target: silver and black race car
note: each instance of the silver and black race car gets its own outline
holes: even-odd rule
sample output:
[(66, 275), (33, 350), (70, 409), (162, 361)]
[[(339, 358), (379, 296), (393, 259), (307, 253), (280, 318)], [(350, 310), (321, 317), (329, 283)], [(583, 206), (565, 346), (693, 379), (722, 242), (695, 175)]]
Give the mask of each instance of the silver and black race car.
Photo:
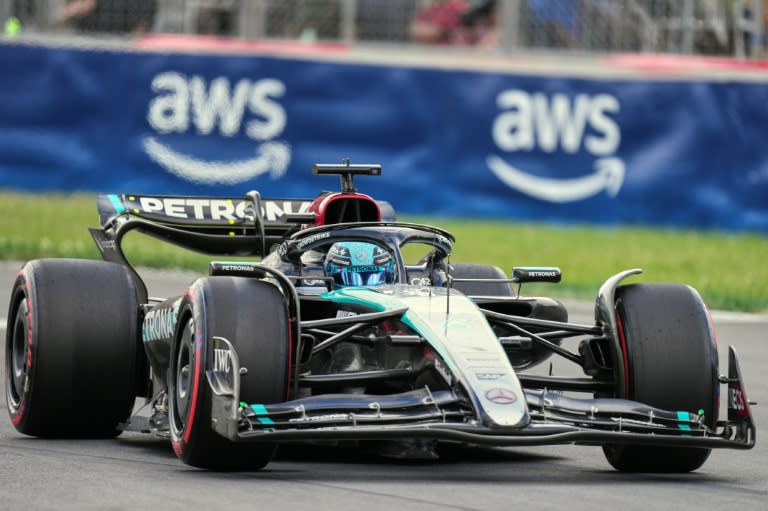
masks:
[[(621, 471), (684, 472), (700, 468), (713, 448), (751, 449), (755, 444), (755, 427), (735, 351), (730, 347), (727, 376), (720, 375), (715, 335), (709, 314), (699, 294), (688, 285), (621, 283), (641, 270), (629, 270), (609, 278), (597, 292), (594, 324), (573, 324), (563, 303), (553, 298), (523, 296), (520, 289), (527, 282), (560, 282), (559, 268), (515, 267), (510, 276), (493, 266), (450, 262), (454, 236), (440, 228), (396, 222), (393, 207), (356, 191), (354, 176), (381, 174), (380, 166), (347, 164), (313, 166), (314, 173), (340, 175), (341, 192), (324, 192), (313, 200), (263, 199), (256, 191), (239, 198), (104, 195), (97, 199), (102, 228), (90, 231), (105, 261), (47, 259), (30, 261), (21, 269), (12, 290), (6, 344), (6, 395), (11, 421), (22, 434), (47, 437), (110, 437), (128, 429), (169, 438), (176, 453), (186, 464), (218, 470), (257, 469), (269, 463), (279, 443), (346, 441), (380, 445), (384, 454), (402, 457), (432, 457), (439, 442), (497, 446), (526, 446), (573, 443), (601, 446), (610, 464)], [(209, 273), (172, 298), (149, 298), (145, 283), (123, 255), (122, 238), (133, 230), (224, 259), (211, 262)], [(532, 369), (554, 354), (581, 368), (576, 377), (556, 376)], [(721, 386), (727, 393), (727, 419), (719, 416)]]

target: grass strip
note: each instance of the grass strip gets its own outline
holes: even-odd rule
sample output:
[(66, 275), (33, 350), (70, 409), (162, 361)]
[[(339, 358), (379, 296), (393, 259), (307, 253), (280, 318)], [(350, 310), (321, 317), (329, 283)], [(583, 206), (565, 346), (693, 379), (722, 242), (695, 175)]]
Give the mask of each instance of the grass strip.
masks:
[[(513, 266), (559, 266), (564, 274), (562, 284), (525, 285), (523, 293), (593, 300), (599, 286), (611, 275), (628, 268), (644, 268), (644, 274), (633, 281), (682, 282), (697, 288), (711, 308), (768, 313), (768, 237), (761, 234), (740, 234), (673, 229), (656, 229), (629, 227), (611, 228), (588, 226), (567, 226), (532, 223), (406, 217), (402, 220), (434, 225), (455, 233), (457, 240), (451, 261), (495, 264), (509, 274)], [(98, 253), (86, 228), (99, 226), (94, 195), (26, 194), (0, 190), (0, 259), (15, 260), (50, 257), (98, 258)], [(139, 234), (128, 234), (123, 245), (128, 259), (138, 266), (187, 269), (204, 273), (211, 257), (186, 251)]]

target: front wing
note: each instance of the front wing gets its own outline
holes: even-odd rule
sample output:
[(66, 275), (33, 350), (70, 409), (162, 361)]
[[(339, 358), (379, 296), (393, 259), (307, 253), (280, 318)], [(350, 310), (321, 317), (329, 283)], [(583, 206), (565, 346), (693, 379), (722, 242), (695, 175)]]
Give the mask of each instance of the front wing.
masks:
[(576, 399), (545, 390), (524, 390), (530, 421), (521, 426), (490, 428), (481, 422), (468, 400), (452, 390), (432, 391), (427, 387), (393, 395), (339, 394), (318, 395), (275, 404), (246, 403), (239, 401), (240, 367), (235, 350), (227, 340), (217, 336), (214, 340), (216, 349), (229, 349), (231, 363), (226, 372), (207, 370), (207, 379), (213, 393), (212, 412), (213, 429), (232, 441), (288, 442), (293, 441), (397, 439), (429, 439), (498, 446), (531, 446), (574, 443), (599, 445), (606, 444), (628, 444), (712, 448), (750, 449), (755, 446), (756, 430), (744, 389), (736, 351), (729, 347), (729, 376), (720, 378), (721, 384), (728, 385), (728, 419), (717, 423), (714, 429), (704, 425), (704, 417), (690, 412), (661, 410), (638, 402), (614, 398)]

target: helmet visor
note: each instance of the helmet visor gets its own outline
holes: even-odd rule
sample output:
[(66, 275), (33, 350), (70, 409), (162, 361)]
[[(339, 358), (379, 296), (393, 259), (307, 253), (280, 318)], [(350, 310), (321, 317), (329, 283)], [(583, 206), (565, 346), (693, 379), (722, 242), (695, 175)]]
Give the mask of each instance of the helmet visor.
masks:
[(383, 268), (374, 268), (358, 271), (354, 268), (342, 268), (340, 272), (335, 275), (335, 280), (338, 285), (345, 286), (375, 286), (390, 283), (392, 274)]

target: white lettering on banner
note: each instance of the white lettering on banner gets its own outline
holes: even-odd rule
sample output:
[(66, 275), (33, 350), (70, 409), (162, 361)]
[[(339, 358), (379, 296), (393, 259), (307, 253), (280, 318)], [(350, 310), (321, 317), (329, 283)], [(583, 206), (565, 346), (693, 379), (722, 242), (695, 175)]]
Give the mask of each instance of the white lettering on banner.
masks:
[(606, 94), (589, 95), (580, 94), (572, 98), (564, 94), (555, 94), (550, 97), (542, 93), (530, 93), (519, 90), (506, 90), (497, 97), (497, 106), (503, 110), (495, 119), (492, 126), (492, 136), (499, 150), (510, 152), (539, 150), (546, 153), (552, 153), (560, 150), (567, 154), (576, 154), (582, 149), (595, 156), (594, 173), (586, 176), (568, 179), (543, 178), (531, 175), (511, 165), (497, 155), (488, 156), (487, 163), (491, 171), (503, 182), (512, 188), (539, 199), (554, 202), (569, 202), (589, 198), (604, 190), (611, 196), (616, 196), (624, 181), (625, 166), (622, 160), (614, 156), (620, 145), (621, 135), (619, 126), (611, 116), (619, 113), (620, 105), (616, 97)]
[[(249, 138), (259, 143), (255, 157), (232, 161), (211, 161), (195, 158), (173, 149), (153, 136), (145, 137), (143, 143), (145, 151), (157, 163), (179, 177), (193, 182), (205, 184), (233, 184), (242, 182), (269, 172), (275, 180), (286, 172), (291, 157), (290, 146), (273, 140), (284, 131), (287, 121), (285, 110), (277, 100), (285, 94), (285, 85), (279, 80), (268, 78), (255, 81), (244, 78), (233, 84), (225, 77), (214, 78), (208, 85), (201, 76), (188, 77), (178, 72), (164, 72), (154, 77), (150, 87), (156, 95), (150, 102), (146, 119), (157, 134), (186, 133), (194, 126), (194, 134), (204, 136), (219, 135), (226, 139), (234, 137), (242, 131)], [(247, 114), (254, 116), (245, 122)]]
[(207, 135), (211, 133), (218, 119), (219, 130), (221, 134), (228, 137), (234, 136), (240, 128), (250, 84), (248, 80), (240, 80), (236, 85), (231, 96), (229, 82), (226, 78), (217, 78), (212, 81), (208, 90), (205, 83), (201, 77), (195, 76), (190, 80), (189, 85), (194, 124), (200, 134)]
[(267, 140), (279, 135), (285, 128), (287, 119), (284, 108), (278, 103), (269, 99), (273, 97), (282, 97), (285, 93), (285, 86), (281, 81), (274, 79), (267, 79), (256, 82), (252, 86), (249, 101), (250, 110), (255, 115), (264, 119), (264, 121), (250, 120), (246, 126), (246, 135), (255, 140)]
[(613, 114), (617, 114), (621, 108), (618, 101), (614, 96), (602, 94), (594, 97), (592, 103), (592, 107), (590, 111), (589, 124), (597, 132), (602, 134), (602, 138), (590, 135), (585, 138), (585, 145), (590, 154), (598, 156), (607, 156), (615, 153), (618, 149), (620, 144), (621, 136), (620, 128), (614, 120), (607, 116), (608, 113)]
[(179, 73), (167, 72), (156, 76), (153, 80), (151, 86), (154, 93), (167, 92), (168, 93), (151, 100), (148, 119), (152, 127), (160, 133), (183, 132), (188, 131), (189, 117), (189, 93), (185, 77)]

